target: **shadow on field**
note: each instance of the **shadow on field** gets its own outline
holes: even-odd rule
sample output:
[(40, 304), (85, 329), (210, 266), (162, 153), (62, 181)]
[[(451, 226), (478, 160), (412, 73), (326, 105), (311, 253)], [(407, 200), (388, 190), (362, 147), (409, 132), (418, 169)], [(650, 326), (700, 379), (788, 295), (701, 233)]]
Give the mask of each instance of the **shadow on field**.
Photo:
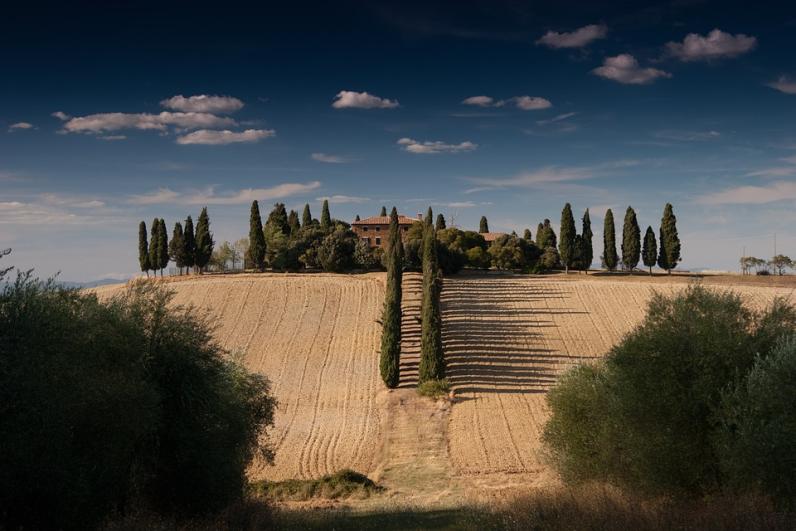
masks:
[(471, 530), (495, 528), (489, 524), (488, 517), (473, 510), (457, 509), (429, 510), (405, 510), (361, 513), (346, 511), (307, 509), (282, 511), (277, 515), (276, 522), (279, 529), (294, 530), (329, 530), (375, 530), (379, 531), (428, 530)]

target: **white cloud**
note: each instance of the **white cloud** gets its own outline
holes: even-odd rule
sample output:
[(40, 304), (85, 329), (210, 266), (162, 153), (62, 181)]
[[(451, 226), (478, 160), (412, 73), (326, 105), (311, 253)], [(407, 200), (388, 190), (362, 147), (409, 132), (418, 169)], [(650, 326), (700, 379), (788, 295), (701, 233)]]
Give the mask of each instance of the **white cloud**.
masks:
[(127, 222), (123, 217), (109, 210), (104, 202), (90, 197), (63, 195), (48, 193), (22, 200), (0, 201), (0, 225), (24, 225), (28, 226), (45, 225), (90, 225)]
[(71, 116), (61, 111), (56, 111), (50, 115), (60, 120), (65, 121), (70, 120)]
[(9, 132), (13, 132), (17, 130), (24, 130), (33, 129), (34, 127), (31, 123), (25, 122), (19, 122), (11, 125), (10, 125), (8, 130)]
[(102, 136), (96, 137), (102, 140), (109, 141), (116, 141), (125, 140), (127, 137), (124, 135), (104, 135), (106, 136)]
[(597, 25), (592, 24), (580, 28), (572, 32), (559, 32), (549, 31), (537, 41), (537, 44), (545, 45), (551, 48), (578, 48), (586, 46), (595, 40), (600, 39), (605, 37), (608, 31), (606, 26), (602, 24)]
[(781, 76), (775, 81), (766, 84), (768, 86), (786, 94), (792, 95), (796, 94), (796, 82), (787, 77), (788, 76)]
[(276, 134), (274, 130), (264, 130), (250, 129), (240, 132), (235, 132), (228, 130), (212, 130), (203, 129), (178, 137), (176, 141), (178, 144), (185, 145), (201, 144), (202, 145), (224, 145), (234, 143), (247, 143), (256, 142), (262, 139), (272, 137)]
[(619, 82), (625, 84), (648, 84), (659, 78), (670, 78), (671, 74), (661, 70), (653, 68), (641, 68), (635, 58), (629, 54), (622, 54), (612, 57), (607, 57), (604, 61), (603, 66), (593, 69), (592, 73), (601, 77)]
[(517, 96), (502, 100), (494, 100), (494, 98), (487, 96), (477, 96), (469, 97), (462, 101), (462, 104), (469, 105), (473, 105), (483, 107), (501, 107), (513, 105), (522, 110), (537, 110), (549, 108), (553, 105), (549, 100), (541, 97), (533, 97), (525, 95), (521, 96)]
[(697, 203), (714, 205), (723, 204), (763, 204), (787, 200), (796, 200), (796, 182), (790, 181), (778, 181), (764, 186), (741, 186), (728, 189), (723, 191), (707, 194), (702, 196), (697, 199)]
[(536, 123), (539, 125), (545, 125), (562, 121), (572, 117), (578, 114), (577, 112), (570, 112), (568, 113), (560, 114), (552, 118), (544, 120), (538, 120)]
[(105, 206), (105, 202), (100, 200), (83, 197), (69, 196), (65, 196), (52, 193), (45, 193), (40, 196), (41, 201), (46, 204), (55, 206), (59, 206), (79, 208), (83, 209), (98, 208)]
[(472, 151), (476, 149), (478, 145), (469, 141), (465, 141), (458, 144), (450, 144), (440, 141), (431, 141), (421, 142), (408, 138), (400, 138), (397, 142), (406, 151), (417, 154), (457, 153), (462, 152)]
[(346, 158), (340, 156), (322, 153), (312, 153), (311, 158), (316, 161), (325, 163), (338, 164), (349, 162)]
[(223, 194), (217, 194), (214, 187), (210, 187), (205, 190), (186, 193), (180, 193), (167, 188), (162, 188), (148, 194), (134, 195), (129, 198), (128, 203), (139, 205), (147, 205), (169, 203), (192, 205), (234, 205), (251, 203), (254, 199), (259, 201), (284, 198), (309, 192), (322, 186), (318, 180), (306, 183), (284, 183), (268, 188), (253, 188), (243, 189), (233, 193)]
[(669, 54), (685, 62), (698, 61), (707, 61), (715, 59), (735, 57), (748, 52), (755, 48), (757, 41), (755, 37), (742, 34), (733, 35), (714, 29), (704, 37), (695, 33), (687, 34), (682, 43), (676, 42), (670, 42), (666, 44)]
[(376, 108), (385, 109), (395, 108), (399, 106), (398, 100), (391, 100), (375, 96), (366, 92), (344, 91), (338, 93), (335, 100), (331, 106), (337, 109), (349, 108), (372, 109)]
[(239, 110), (245, 105), (240, 99), (229, 96), (203, 95), (195, 95), (187, 98), (181, 95), (177, 95), (160, 102), (161, 106), (169, 109), (187, 112), (212, 113), (228, 114)]
[(165, 131), (170, 126), (183, 129), (227, 127), (237, 125), (233, 119), (226, 117), (220, 117), (212, 114), (191, 112), (164, 112), (158, 114), (140, 113), (100, 113), (79, 117), (69, 118), (64, 125), (64, 130), (68, 132), (89, 133), (99, 133), (124, 129), (132, 129)]
[(344, 195), (334, 195), (330, 196), (319, 197), (315, 199), (320, 202), (326, 200), (331, 204), (362, 203), (370, 201), (370, 199), (365, 197), (361, 197)]
[(470, 193), (487, 189), (500, 188), (531, 188), (543, 184), (582, 180), (588, 179), (594, 177), (594, 172), (588, 168), (573, 167), (569, 168), (560, 168), (552, 166), (548, 166), (532, 172), (525, 172), (513, 177), (505, 178), (468, 178), (469, 181), (482, 186), (467, 190), (466, 193)]
[(767, 168), (748, 173), (747, 172), (746, 176), (758, 177), (786, 177), (796, 175), (796, 166), (784, 166), (780, 167), (775, 167)]

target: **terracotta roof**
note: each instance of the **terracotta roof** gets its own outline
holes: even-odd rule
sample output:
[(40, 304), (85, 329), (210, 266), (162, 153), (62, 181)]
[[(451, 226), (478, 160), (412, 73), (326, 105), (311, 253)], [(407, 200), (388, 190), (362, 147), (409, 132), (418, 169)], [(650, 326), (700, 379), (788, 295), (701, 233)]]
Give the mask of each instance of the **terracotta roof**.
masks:
[[(389, 225), (390, 221), (390, 216), (373, 216), (368, 218), (353, 222), (352, 225)], [(421, 220), (413, 218), (408, 217), (403, 215), (399, 215), (398, 218), (399, 225), (410, 225)]]
[(486, 233), (481, 233), (481, 236), (483, 236), (485, 241), (488, 242), (492, 242), (499, 238), (500, 237), (505, 235), (507, 233), (495, 232), (490, 232)]

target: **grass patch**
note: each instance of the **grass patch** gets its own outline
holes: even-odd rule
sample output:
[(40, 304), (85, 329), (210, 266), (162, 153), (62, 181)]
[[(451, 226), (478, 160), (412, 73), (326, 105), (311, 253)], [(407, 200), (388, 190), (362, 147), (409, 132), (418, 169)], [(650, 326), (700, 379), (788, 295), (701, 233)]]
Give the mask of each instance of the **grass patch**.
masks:
[(418, 385), (417, 390), (418, 394), (436, 399), (447, 396), (450, 392), (451, 388), (447, 379), (443, 379), (439, 380), (435, 379), (426, 381)]
[(467, 508), (434, 510), (410, 509), (388, 510), (368, 512), (355, 512), (348, 510), (334, 510), (292, 509), (276, 511), (275, 524), (278, 529), (307, 531), (332, 529), (336, 531), (418, 531), (425, 530), (448, 531), (481, 531), (495, 529), (497, 523), (492, 516)]
[(274, 482), (260, 481), (252, 484), (253, 493), (278, 501), (304, 501), (316, 498), (329, 499), (346, 499), (350, 498), (363, 499), (384, 490), (365, 475), (349, 469), (345, 469), (332, 474), (326, 475), (318, 479), (302, 480), (287, 480)]

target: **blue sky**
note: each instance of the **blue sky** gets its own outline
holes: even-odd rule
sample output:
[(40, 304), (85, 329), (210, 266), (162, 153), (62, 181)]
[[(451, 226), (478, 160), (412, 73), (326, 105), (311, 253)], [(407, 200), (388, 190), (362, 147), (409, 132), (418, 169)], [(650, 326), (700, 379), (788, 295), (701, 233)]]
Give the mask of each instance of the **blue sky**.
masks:
[(597, 253), (601, 252), (603, 212), (612, 207), (620, 223), (627, 205), (635, 207), (641, 225), (657, 228), (665, 202), (674, 204), (683, 243), (683, 268), (736, 269), (740, 252), (770, 257), (776, 233), (778, 251), (796, 256), (796, 63), (796, 10), (780, 3), (757, 3), (753, 10), (727, 2), (555, 2), (345, 2), (257, 8), (231, 2), (211, 7), (187, 4), (98, 7), (81, 3), (47, 9), (10, 8), (0, 23), (0, 245), (14, 249), (10, 263), (74, 281), (136, 273), (137, 222), (163, 216), (169, 227), (207, 205), (216, 240), (234, 240), (248, 233), (248, 207), (253, 198), (268, 206), (279, 200), (298, 210), (308, 201), (317, 216), (321, 198), (331, 197), (333, 216), (344, 219), (375, 214), (384, 203), (412, 216), (431, 205), (461, 226), (473, 229), (485, 214), (493, 231), (532, 229), (545, 217), (557, 224), (563, 204), (569, 200), (578, 217), (587, 206), (592, 212)]

